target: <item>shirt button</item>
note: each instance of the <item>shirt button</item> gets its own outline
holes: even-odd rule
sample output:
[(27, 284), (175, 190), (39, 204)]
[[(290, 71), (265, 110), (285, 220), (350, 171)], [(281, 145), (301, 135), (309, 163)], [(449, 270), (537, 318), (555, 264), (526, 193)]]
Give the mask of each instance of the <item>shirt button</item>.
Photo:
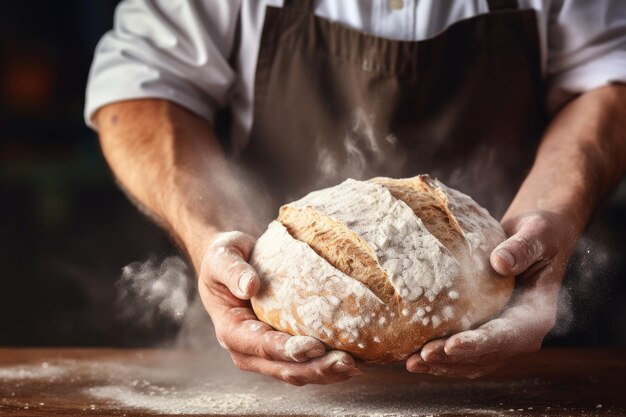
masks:
[(404, 0), (388, 0), (389, 7), (394, 10), (399, 10), (403, 8), (404, 6)]

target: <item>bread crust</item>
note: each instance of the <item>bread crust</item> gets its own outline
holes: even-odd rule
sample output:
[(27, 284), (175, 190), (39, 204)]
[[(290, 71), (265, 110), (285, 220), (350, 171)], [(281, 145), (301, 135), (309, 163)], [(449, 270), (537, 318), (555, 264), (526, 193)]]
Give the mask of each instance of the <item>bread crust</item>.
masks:
[(364, 284), (384, 303), (390, 303), (394, 297), (395, 291), (388, 277), (379, 264), (373, 251), (362, 238), (350, 230), (346, 225), (320, 213), (312, 207), (300, 207), (282, 206), (277, 220), (284, 226), (292, 237), (307, 244), (319, 255), (340, 271)]
[[(330, 189), (315, 192), (299, 201), (283, 206), (277, 219), (257, 242), (250, 261), (260, 274), (262, 284), (259, 293), (251, 301), (258, 318), (276, 329), (295, 335), (306, 335), (318, 338), (330, 348), (344, 350), (367, 362), (382, 363), (402, 361), (428, 341), (477, 326), (498, 314), (511, 296), (515, 278), (498, 276), (489, 264), (489, 254), (506, 236), (496, 220), (469, 197), (425, 175), (404, 179), (375, 178), (367, 182), (350, 180)], [(367, 203), (381, 216), (381, 224), (387, 219), (396, 229), (370, 231), (368, 219), (379, 219), (362, 206)], [(411, 241), (426, 249), (395, 253), (399, 243)], [(429, 280), (422, 276), (398, 276), (398, 272), (421, 270), (434, 274)], [(380, 234), (389, 234), (391, 245), (381, 247)], [(358, 210), (351, 206), (352, 200), (344, 196), (346, 189), (360, 206)], [(384, 212), (391, 203), (395, 208), (394, 217)], [(416, 217), (398, 223), (398, 215), (408, 215)], [(368, 200), (358, 193), (370, 193), (373, 197)], [(387, 259), (390, 250), (399, 258)]]

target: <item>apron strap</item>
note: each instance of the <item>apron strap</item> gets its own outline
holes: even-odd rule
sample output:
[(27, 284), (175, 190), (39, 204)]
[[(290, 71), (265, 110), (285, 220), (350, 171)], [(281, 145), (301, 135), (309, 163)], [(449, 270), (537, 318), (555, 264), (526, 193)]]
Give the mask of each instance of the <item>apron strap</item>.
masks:
[(314, 0), (284, 0), (284, 4), (283, 7), (301, 10), (309, 11), (313, 11), (314, 7)]
[(487, 0), (489, 11), (491, 12), (503, 10), (513, 10), (518, 9), (519, 5), (517, 0)]

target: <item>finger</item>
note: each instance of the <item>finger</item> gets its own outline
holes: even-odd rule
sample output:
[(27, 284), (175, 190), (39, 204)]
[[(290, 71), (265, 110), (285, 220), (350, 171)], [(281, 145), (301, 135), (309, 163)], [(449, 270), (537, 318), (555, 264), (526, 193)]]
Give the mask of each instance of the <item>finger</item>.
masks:
[(501, 317), (488, 322), (477, 329), (459, 333), (452, 336), (445, 342), (445, 353), (452, 356), (475, 357), (500, 352), (501, 358), (507, 358), (517, 354), (535, 352), (540, 348), (543, 339), (554, 323), (554, 308), (538, 307), (535, 299), (532, 303), (515, 305), (506, 310)]
[(445, 364), (437, 365), (431, 364), (430, 369), (428, 373), (432, 375), (459, 378), (467, 378), (472, 379), (480, 377), (490, 373), (503, 366), (500, 362), (493, 364), (486, 365), (474, 364)]
[(426, 362), (436, 362), (442, 360), (446, 354), (444, 348), (446, 339), (437, 339), (429, 342), (424, 345), (419, 353), (422, 360)]
[(535, 352), (540, 348), (544, 337), (554, 325), (556, 314), (556, 295), (552, 294), (543, 287), (536, 287), (524, 291), (513, 305), (506, 310), (500, 317), (488, 322), (476, 329), (458, 333), (445, 340), (444, 351), (446, 355), (458, 357), (460, 361), (466, 361), (470, 358), (478, 358), (485, 355), (491, 355), (503, 360), (518, 354)]
[(312, 337), (304, 336), (292, 336), (283, 332), (276, 331), (266, 324), (257, 320), (252, 310), (244, 307), (228, 309), (215, 320), (217, 338), (221, 345), (232, 352), (256, 356), (270, 360), (301, 362), (321, 356), (326, 352), (325, 346), (318, 340)]
[(484, 355), (480, 356), (476, 355), (450, 355), (447, 353), (445, 348), (447, 339), (437, 339), (427, 343), (421, 350), (419, 354), (421, 360), (426, 364), (430, 365), (462, 363), (482, 364), (481, 359), (485, 357)]
[[(409, 372), (416, 373), (430, 374), (437, 376), (472, 378), (480, 377), (493, 371), (504, 365), (504, 362), (496, 360), (493, 358), (487, 358), (470, 362), (462, 362), (458, 363), (450, 362), (434, 363), (424, 361), (419, 354), (415, 354), (407, 360), (406, 367)], [(449, 357), (450, 360), (455, 360), (457, 359)]]
[(419, 351), (407, 359), (407, 369), (413, 372), (429, 373), (431, 364), (450, 363), (456, 362), (462, 360), (461, 358), (454, 356), (449, 356), (445, 351), (445, 344), (447, 339), (438, 339), (427, 342)]
[(255, 238), (248, 234), (238, 231), (222, 232), (218, 236), (211, 244), (209, 248), (229, 247), (238, 250), (243, 258), (247, 260), (256, 242)]
[(450, 337), (446, 342), (444, 348), (446, 355), (462, 357), (480, 356), (499, 351), (510, 351), (512, 355), (516, 349), (511, 350), (512, 340), (517, 340), (521, 344), (520, 331), (509, 319), (502, 318), (498, 318), (485, 324), (478, 329), (461, 332)]
[(256, 294), (260, 285), (260, 281), (257, 273), (246, 261), (254, 244), (254, 238), (246, 234), (239, 232), (229, 232), (223, 234), (212, 243), (207, 252), (206, 265), (206, 270), (209, 277), (217, 283), (225, 285), (232, 294), (241, 299), (245, 300), (249, 299)]
[(312, 383), (317, 384), (326, 384), (337, 382), (344, 381), (354, 376), (363, 374), (364, 372), (358, 368), (353, 358), (345, 352), (333, 351), (321, 357), (305, 363), (296, 363), (272, 361), (263, 358), (236, 353), (232, 354), (233, 360), (238, 368), (247, 371), (255, 372), (270, 376), (291, 384), (299, 386)]
[(494, 249), (490, 255), (490, 259), (492, 266), (499, 274), (508, 276), (515, 275), (519, 275), (532, 265), (543, 260), (548, 259), (555, 253), (555, 248), (553, 242), (553, 238), (549, 233), (549, 226), (546, 220), (538, 217), (533, 217), (522, 224), (518, 231), (512, 236), (503, 242)]
[(494, 352), (481, 355), (450, 355), (445, 352), (445, 344), (446, 340), (442, 339), (437, 341), (428, 347), (426, 346), (422, 349), (417, 358), (412, 359), (412, 363), (416, 364), (419, 363), (424, 365), (433, 366), (449, 364), (464, 364), (487, 365), (505, 360), (508, 356), (499, 351)]
[(414, 373), (430, 373), (430, 367), (421, 357), (420, 353), (415, 353), (408, 358), (405, 365), (408, 371)]
[(445, 345), (446, 339), (438, 339), (429, 342), (417, 353), (407, 359), (407, 369), (411, 368), (414, 370), (419, 368), (421, 373), (429, 373), (431, 366), (446, 364), (451, 364), (463, 362), (475, 364), (481, 364), (480, 357), (466, 357), (458, 355), (452, 356), (448, 355), (445, 351)]

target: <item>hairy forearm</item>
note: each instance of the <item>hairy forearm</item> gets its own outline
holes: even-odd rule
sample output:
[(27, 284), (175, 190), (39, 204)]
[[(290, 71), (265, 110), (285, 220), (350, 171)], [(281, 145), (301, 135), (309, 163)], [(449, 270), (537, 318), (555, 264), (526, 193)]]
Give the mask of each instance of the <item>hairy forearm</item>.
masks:
[(106, 159), (122, 187), (139, 206), (172, 234), (175, 239), (187, 252), (195, 266), (199, 267), (204, 250), (216, 233), (226, 230), (238, 229), (250, 233), (256, 233), (254, 222), (245, 202), (243, 193), (237, 183), (236, 176), (210, 126), (206, 121), (174, 104), (163, 100), (150, 99), (121, 102), (104, 107), (96, 114), (95, 122), (99, 130), (101, 146)]
[(427, 343), (418, 354), (408, 359), (407, 367), (410, 371), (457, 376), (474, 376), (483, 374), (505, 364), (512, 356), (538, 351), (546, 335), (555, 324), (561, 283), (573, 248), (599, 201), (608, 193), (624, 174), (626, 161), (626, 87), (607, 87), (584, 94), (570, 103), (553, 118), (541, 141), (534, 164), (501, 223), (509, 237), (496, 247), (490, 255), (491, 266), (501, 275), (517, 277), (516, 291), (505, 310), (496, 318), (475, 329), (453, 335), (445, 341), (437, 340)]
[(617, 85), (600, 88), (581, 95), (563, 108), (552, 120), (543, 137), (533, 166), (506, 214), (504, 220), (529, 211), (544, 211), (567, 215), (573, 237), (579, 235), (585, 227), (597, 205), (623, 176), (626, 170), (626, 86)]

